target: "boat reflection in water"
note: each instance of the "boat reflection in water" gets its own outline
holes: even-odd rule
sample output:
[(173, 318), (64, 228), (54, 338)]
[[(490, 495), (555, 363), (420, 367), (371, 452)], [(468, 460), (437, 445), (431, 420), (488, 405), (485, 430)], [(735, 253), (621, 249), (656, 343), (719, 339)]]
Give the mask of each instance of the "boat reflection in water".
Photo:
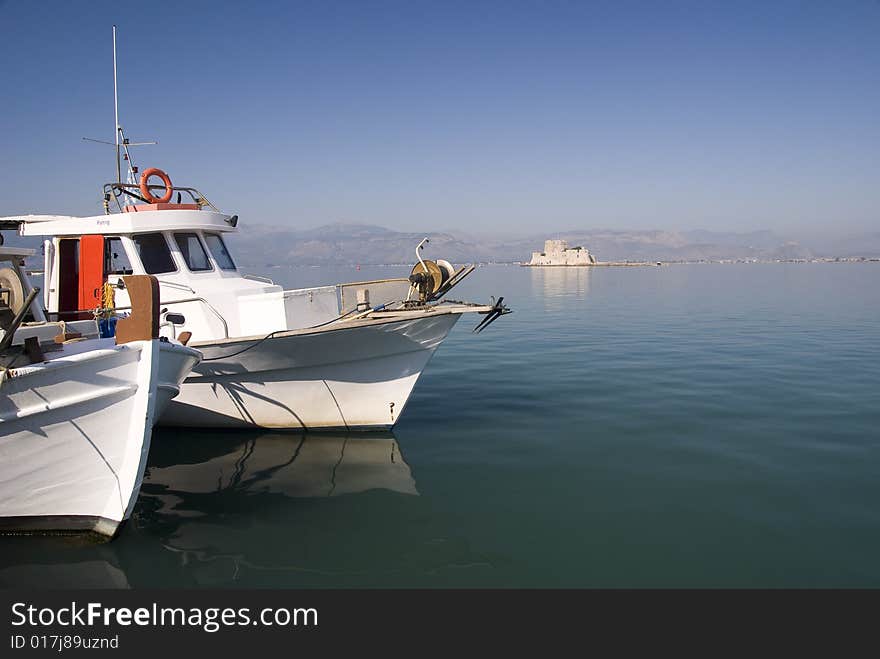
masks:
[[(153, 512), (181, 514), (180, 504), (193, 495), (213, 493), (269, 493), (292, 497), (329, 497), (381, 489), (412, 495), (418, 494), (409, 466), (403, 461), (396, 439), (389, 433), (349, 435), (263, 433), (265, 434), (237, 433), (221, 438), (214, 433), (186, 431), (178, 433), (164, 431), (151, 458), (145, 483), (149, 495), (163, 503)], [(196, 450), (194, 457), (188, 446), (182, 455), (176, 434), (185, 434), (188, 442), (207, 444), (208, 456)], [(211, 446), (224, 450), (220, 454), (210, 455)]]
[(0, 587), (59, 588), (109, 588), (232, 585), (271, 586), (358, 580), (359, 575), (378, 569), (380, 574), (395, 570), (401, 557), (387, 551), (388, 543), (407, 554), (405, 547), (425, 541), (402, 528), (401, 521), (420, 515), (415, 482), (393, 435), (385, 433), (347, 435), (193, 431), (168, 429), (155, 431), (147, 471), (134, 513), (121, 539), (107, 546), (75, 539), (54, 537), (8, 537), (0, 552)]
[(377, 554), (386, 569), (393, 569), (395, 558), (382, 550), (391, 538), (408, 533), (399, 526), (402, 519), (415, 514), (417, 487), (394, 436), (390, 433), (352, 434), (291, 434), (276, 432), (240, 432), (219, 434), (209, 431), (163, 429), (157, 432), (140, 497), (130, 528), (132, 555), (160, 542), (166, 570), (123, 557), (131, 584), (154, 583), (158, 575), (171, 580), (167, 585), (278, 585), (329, 576), (357, 574), (368, 566), (375, 570)]

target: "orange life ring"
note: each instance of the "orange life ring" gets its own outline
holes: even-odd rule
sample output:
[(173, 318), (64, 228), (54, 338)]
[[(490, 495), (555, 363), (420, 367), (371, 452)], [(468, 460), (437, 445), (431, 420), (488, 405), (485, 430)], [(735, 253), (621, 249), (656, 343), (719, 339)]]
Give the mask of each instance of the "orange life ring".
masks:
[[(143, 171), (140, 181), (140, 190), (145, 200), (151, 204), (169, 203), (173, 193), (172, 183), (169, 176), (159, 168), (153, 167)], [(148, 183), (148, 179), (153, 176), (157, 176), (161, 178), (165, 186), (165, 193), (161, 198), (153, 196), (150, 191)]]

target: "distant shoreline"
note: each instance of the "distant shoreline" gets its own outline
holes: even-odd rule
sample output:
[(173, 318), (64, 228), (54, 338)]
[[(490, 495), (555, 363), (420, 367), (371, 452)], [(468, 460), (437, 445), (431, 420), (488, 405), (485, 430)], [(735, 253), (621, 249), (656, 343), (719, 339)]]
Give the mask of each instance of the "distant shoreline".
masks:
[[(528, 263), (515, 261), (478, 261), (472, 263), (480, 267), (489, 266), (501, 266), (547, 268), (580, 268), (603, 267), (658, 267), (658, 263), (663, 266), (672, 265), (693, 265), (774, 264), (787, 263), (792, 264), (815, 263), (841, 264), (846, 263), (880, 263), (880, 257), (845, 257), (843, 258), (830, 258), (775, 260), (709, 260), (687, 261), (623, 262), (600, 262), (593, 264), (569, 265), (532, 265)], [(361, 263), (283, 264), (268, 264), (258, 265), (251, 263), (241, 263), (242, 268), (321, 268), (330, 267), (341, 268), (374, 267), (413, 268), (412, 263)]]
[(542, 268), (546, 267), (553, 268), (581, 268), (604, 267), (656, 267), (664, 264), (658, 260), (657, 262), (602, 262), (575, 264), (544, 264), (518, 263), (522, 267), (531, 267)]
[(742, 264), (768, 264), (791, 263), (797, 264), (810, 263), (828, 263), (832, 264), (849, 263), (880, 263), (880, 257), (830, 257), (826, 258), (798, 259), (730, 259), (708, 260), (665, 261), (647, 262), (600, 262), (589, 264), (534, 264), (522, 262), (513, 264), (523, 267), (575, 268), (606, 267), (648, 266), (655, 267), (663, 265), (719, 265)]

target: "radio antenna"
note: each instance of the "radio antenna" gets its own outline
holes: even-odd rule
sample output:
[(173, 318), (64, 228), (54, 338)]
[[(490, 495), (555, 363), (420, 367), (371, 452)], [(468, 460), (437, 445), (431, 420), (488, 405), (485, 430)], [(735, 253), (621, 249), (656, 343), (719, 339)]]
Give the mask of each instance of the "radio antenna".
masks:
[(117, 27), (114, 23), (112, 27), (113, 43), (113, 73), (114, 91), (115, 137), (116, 159), (116, 164), (117, 182), (121, 183), (120, 139), (119, 138), (121, 128), (119, 124), (118, 103), (117, 70), (117, 62), (116, 39)]
[(116, 178), (117, 184), (122, 184), (121, 174), (123, 154), (125, 159), (128, 163), (130, 171), (130, 179), (134, 180), (137, 169), (133, 164), (128, 148), (132, 146), (155, 145), (157, 141), (131, 142), (125, 137), (123, 129), (119, 122), (117, 67), (117, 52), (116, 43), (117, 27), (114, 23), (112, 27), (113, 43), (113, 75), (114, 97), (115, 138), (113, 142), (84, 137), (82, 140), (115, 146), (116, 154)]

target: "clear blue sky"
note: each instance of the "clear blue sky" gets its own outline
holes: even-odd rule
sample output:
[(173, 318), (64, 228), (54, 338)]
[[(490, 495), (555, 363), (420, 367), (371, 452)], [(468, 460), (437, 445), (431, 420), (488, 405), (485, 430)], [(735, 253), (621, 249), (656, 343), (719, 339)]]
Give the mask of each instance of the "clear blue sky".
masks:
[(414, 227), (525, 231), (600, 227), (739, 230), (767, 228), (785, 232), (876, 229), (880, 215), (880, 2), (876, 0), (805, 2), (452, 2), (101, 2), (0, 0), (1, 214), (30, 212), (99, 213), (101, 184), (114, 178), (113, 149), (80, 141), (83, 136), (113, 139), (111, 24), (118, 24), (121, 122), (132, 139), (158, 139), (161, 144), (136, 151), (138, 165), (163, 167), (177, 184), (195, 185), (223, 208), (249, 221), (306, 228), (337, 221), (372, 223), (399, 229)]

